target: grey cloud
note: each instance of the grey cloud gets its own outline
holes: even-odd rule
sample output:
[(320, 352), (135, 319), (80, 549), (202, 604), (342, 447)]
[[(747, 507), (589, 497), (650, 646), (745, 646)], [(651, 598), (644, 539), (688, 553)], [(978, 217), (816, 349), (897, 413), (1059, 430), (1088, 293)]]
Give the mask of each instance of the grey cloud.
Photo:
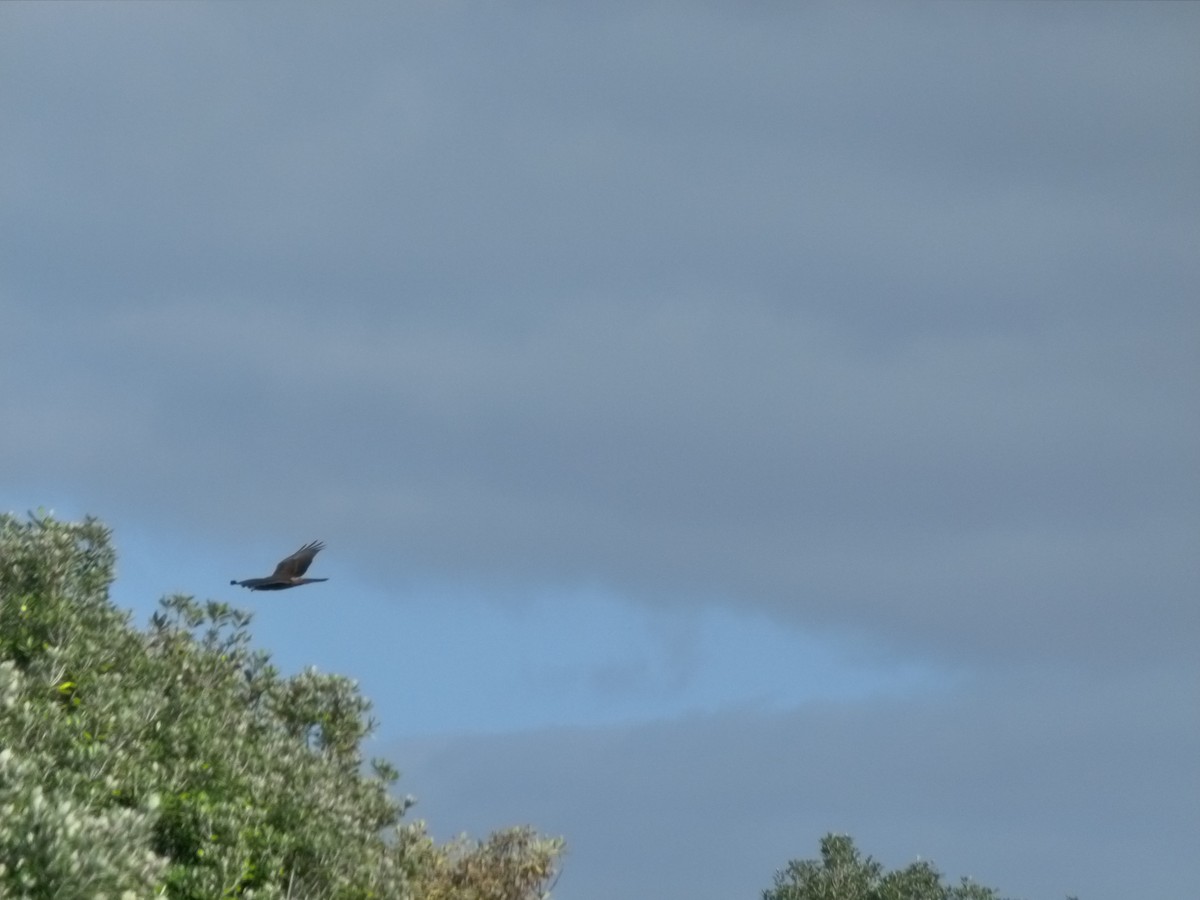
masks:
[[(107, 473), (116, 489), (158, 492), (179, 464), (198, 474), (194, 484), (171, 487), (172, 503), (201, 504), (215, 482), (273, 516), (307, 507), (353, 531), (353, 520), (384, 525), (357, 537), (367, 555), (395, 543), (406, 548), (406, 566), (469, 578), (558, 582), (597, 577), (635, 598), (754, 604), (794, 623), (877, 628), (901, 644), (964, 657), (1029, 653), (1115, 659), (1186, 651), (1197, 625), (1191, 605), (1180, 603), (1196, 573), (1192, 560), (1194, 431), (1184, 392), (1162, 395), (1158, 371), (1142, 372), (1149, 348), (1123, 345), (1109, 329), (918, 341), (883, 353), (863, 347), (827, 323), (758, 307), (699, 300), (624, 308), (616, 319), (595, 308), (551, 308), (539, 325), (491, 334), (472, 328), (359, 324), (330, 309), (290, 319), (233, 304), (171, 305), (90, 323), (77, 390), (9, 397), (14, 419), (67, 429), (91, 421), (91, 467), (66, 440), (20, 464), (31, 472), (57, 465)], [(1160, 365), (1185, 369), (1183, 341), (1162, 331), (1148, 335)], [(148, 468), (137, 448), (158, 445), (165, 450)]]
[(1130, 681), (1073, 680), (1046, 668), (1035, 677), (980, 683), (954, 698), (819, 706), (773, 715), (735, 712), (606, 731), (562, 730), (498, 737), (463, 737), (389, 744), (405, 770), (403, 787), (419, 796), (414, 815), (428, 816), (435, 831), (449, 835), (465, 829), (478, 833), (522, 819), (567, 836), (572, 846), (556, 896), (569, 900), (622, 896), (751, 897), (770, 884), (772, 874), (790, 859), (815, 856), (819, 835), (831, 830), (852, 833), (862, 848), (892, 867), (930, 858), (951, 877), (969, 875), (1009, 896), (1046, 900), (1070, 893), (1093, 900), (1117, 900), (1140, 895), (1183, 899), (1190, 889), (1191, 848), (1200, 829), (1194, 802), (1198, 787), (1192, 758), (1200, 738), (1194, 716), (1180, 716), (1175, 701), (1188, 672), (1162, 669)]
[[(1079, 237), (1103, 214), (1125, 240), (1153, 228), (1179, 196), (1164, 185), (1197, 185), (1186, 159), (1184, 55), (1151, 52), (1175, 34), (1147, 33), (1129, 49), (1102, 19), (997, 13), (940, 19), (882, 11), (844, 20), (824, 14), (752, 21), (743, 16), (613, 13), (586, 24), (564, 16), (399, 17), (371, 27), (319, 13), (284, 28), (267, 17), (196, 12), (156, 17), (155, 38), (141, 40), (146, 19), (88, 22), (85, 60), (75, 67), (46, 66), (36, 108), (75, 112), (46, 122), (17, 143), (31, 210), (55, 196), (74, 216), (32, 216), (30, 250), (52, 245), (41, 222), (76, 238), (93, 273), (128, 284), (143, 278), (233, 279), (283, 287), (289, 299), (350, 287), (366, 301), (384, 285), (426, 303), (541, 305), (544, 293), (699, 283), (828, 305), (864, 304), (877, 317), (896, 293), (909, 308), (935, 301), (943, 314), (971, 296), (994, 301), (979, 284), (998, 284), (1008, 305), (1035, 290), (1066, 254), (1101, 270), (1114, 258)], [(1090, 168), (1100, 152), (1116, 171)], [(196, 59), (198, 45), (213, 52), (209, 66)], [(1109, 52), (1130, 60), (1106, 67)], [(973, 69), (958, 78), (948, 64)], [(997, 28), (989, 42), (976, 31)]]

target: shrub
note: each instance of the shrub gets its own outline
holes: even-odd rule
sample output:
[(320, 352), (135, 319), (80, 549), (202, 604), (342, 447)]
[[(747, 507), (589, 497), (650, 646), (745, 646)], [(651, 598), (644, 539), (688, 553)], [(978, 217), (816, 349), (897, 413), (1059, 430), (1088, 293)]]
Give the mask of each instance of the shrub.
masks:
[(401, 822), (410, 802), (392, 796), (397, 770), (382, 760), (365, 767), (359, 745), (372, 728), (369, 703), (348, 678), (309, 671), (283, 678), (265, 653), (250, 648), (249, 615), (219, 603), (179, 595), (165, 598), (144, 632), (107, 599), (115, 560), (108, 530), (95, 518), (72, 524), (35, 514), (25, 521), (3, 514), (0, 530), (0, 898), (117, 898), (367, 900), (374, 898), (517, 900), (545, 896), (563, 847), (522, 827), (500, 832), (483, 842), (434, 843), (420, 823)]

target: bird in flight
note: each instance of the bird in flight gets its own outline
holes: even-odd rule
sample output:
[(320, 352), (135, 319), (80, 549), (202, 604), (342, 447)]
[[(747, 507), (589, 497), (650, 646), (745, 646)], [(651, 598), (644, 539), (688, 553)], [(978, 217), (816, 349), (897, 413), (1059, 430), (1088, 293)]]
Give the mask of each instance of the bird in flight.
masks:
[(230, 585), (238, 585), (253, 590), (282, 590), (305, 584), (328, 581), (328, 578), (306, 578), (302, 577), (309, 567), (317, 553), (324, 548), (323, 542), (315, 541), (304, 546), (278, 563), (272, 575), (264, 578), (253, 578), (240, 581), (231, 580)]

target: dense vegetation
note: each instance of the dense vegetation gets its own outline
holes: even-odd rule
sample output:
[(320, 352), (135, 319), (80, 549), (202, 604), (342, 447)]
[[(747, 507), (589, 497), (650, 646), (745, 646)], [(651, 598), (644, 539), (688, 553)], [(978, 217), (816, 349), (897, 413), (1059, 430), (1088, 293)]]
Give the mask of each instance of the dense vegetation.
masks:
[(418, 823), (401, 822), (408, 804), (390, 793), (397, 772), (383, 761), (365, 768), (359, 745), (370, 730), (369, 705), (349, 679), (310, 671), (284, 678), (248, 641), (249, 616), (219, 603), (202, 604), (185, 595), (166, 598), (145, 631), (138, 629), (107, 599), (115, 562), (109, 532), (95, 519), (71, 524), (36, 515), (25, 521), (0, 514), (0, 900), (134, 900), (142, 897), (367, 900), (374, 898), (521, 900), (542, 896), (555, 873), (562, 846), (521, 827), (499, 832), (482, 842), (435, 843)]
[(926, 861), (918, 861), (901, 870), (885, 872), (882, 865), (870, 857), (863, 858), (849, 836), (829, 834), (820, 841), (820, 860), (791, 861), (784, 870), (776, 874), (774, 887), (763, 892), (763, 900), (1002, 900), (995, 891), (964, 879), (959, 884), (946, 885), (936, 867)]

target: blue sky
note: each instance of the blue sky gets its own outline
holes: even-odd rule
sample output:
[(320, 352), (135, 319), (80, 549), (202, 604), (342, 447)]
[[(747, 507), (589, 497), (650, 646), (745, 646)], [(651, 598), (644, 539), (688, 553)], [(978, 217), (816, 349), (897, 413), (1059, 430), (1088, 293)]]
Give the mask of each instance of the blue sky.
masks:
[[(530, 822), (571, 847), (555, 896), (568, 900), (637, 896), (702, 900), (757, 896), (789, 859), (815, 855), (821, 834), (843, 830), (890, 867), (922, 857), (1020, 898), (1190, 898), (1200, 826), (1200, 718), (1197, 714), (1200, 558), (1200, 255), (1199, 7), (1152, 4), (615, 4), (547, 9), (520, 4), (3, 4), (0, 21), (0, 508), (101, 516), (114, 530), (121, 563), (112, 597), (143, 622), (165, 593), (229, 600), (255, 612), (254, 637), (289, 672), (309, 665), (358, 678), (380, 724), (369, 751), (389, 757), (440, 837)], [(329, 582), (272, 596), (231, 589), (314, 538), (327, 542), (312, 571)]]

